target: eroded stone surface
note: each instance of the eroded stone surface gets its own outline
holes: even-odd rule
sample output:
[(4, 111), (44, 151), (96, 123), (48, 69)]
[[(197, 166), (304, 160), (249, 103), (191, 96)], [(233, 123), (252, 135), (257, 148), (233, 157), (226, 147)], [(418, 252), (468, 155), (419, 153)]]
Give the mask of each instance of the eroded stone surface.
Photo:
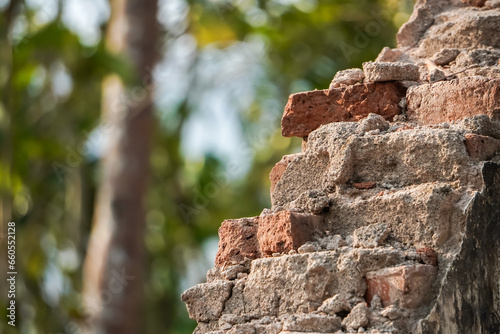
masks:
[(213, 320), (218, 320), (222, 313), (225, 303), (230, 296), (233, 283), (225, 281), (216, 281), (218, 282), (201, 284), (187, 290), (182, 295), (182, 300), (186, 303), (190, 317), (198, 321), (205, 322)]
[(356, 330), (361, 327), (366, 327), (369, 323), (368, 310), (365, 303), (359, 303), (354, 307), (346, 318), (342, 321), (342, 325), (348, 328), (354, 329)]
[(352, 85), (363, 81), (365, 77), (364, 73), (361, 69), (356, 68), (350, 69), (337, 72), (334, 77), (330, 85), (329, 89), (345, 86)]
[(332, 297), (325, 300), (322, 305), (318, 308), (318, 312), (326, 313), (327, 314), (334, 315), (340, 313), (344, 311), (351, 311), (351, 306), (347, 299), (345, 295), (340, 294), (336, 294), (336, 295)]
[(287, 155), (283, 156), (281, 160), (275, 164), (275, 165), (272, 169), (269, 175), (270, 180), (271, 184), (270, 189), (271, 194), (274, 191), (276, 183), (280, 180), (288, 165), (295, 157), (297, 155), (293, 154), (291, 155)]
[(309, 332), (313, 331), (323, 333), (331, 333), (341, 329), (341, 321), (339, 317), (334, 316), (311, 314), (301, 315), (287, 317), (284, 322), (283, 326), (283, 330), (288, 331)]
[(396, 62), (364, 62), (363, 65), (363, 69), (367, 82), (373, 82), (400, 81), (418, 81), (420, 77), (418, 66), (410, 63)]
[(386, 224), (370, 224), (372, 225), (364, 226), (359, 228), (354, 231), (353, 240), (353, 246), (356, 247), (372, 248), (383, 245), (389, 235), (390, 232)]
[(455, 48), (446, 48), (437, 52), (432, 56), (431, 60), (437, 65), (446, 65), (455, 60), (458, 55), (460, 54), (460, 50), (459, 50)]
[(320, 214), (326, 210), (330, 204), (330, 199), (326, 196), (326, 192), (319, 190), (310, 190), (312, 191), (307, 191), (303, 193), (295, 200), (290, 203), (290, 207), (294, 208), (315, 214)]

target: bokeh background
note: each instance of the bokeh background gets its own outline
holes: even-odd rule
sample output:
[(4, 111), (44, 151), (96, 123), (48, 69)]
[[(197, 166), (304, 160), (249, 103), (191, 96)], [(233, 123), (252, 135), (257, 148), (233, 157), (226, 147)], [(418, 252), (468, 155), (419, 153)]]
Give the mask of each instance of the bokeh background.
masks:
[[(7, 326), (7, 285), (0, 283), (0, 333), (80, 333), (87, 332), (118, 333), (192, 333), (196, 323), (189, 319), (180, 298), (182, 291), (204, 280), (206, 271), (212, 267), (217, 247), (217, 230), (224, 219), (258, 215), (263, 208), (270, 207), (268, 172), (283, 155), (300, 151), (300, 140), (280, 136), (280, 118), (290, 93), (327, 88), (337, 70), (361, 66), (363, 61), (373, 60), (384, 46), (394, 47), (396, 30), (409, 18), (413, 0), (109, 0), (0, 0), (0, 170), (1, 278), (6, 280), (6, 222), (16, 221), (17, 258), (16, 327)], [(101, 294), (112, 274), (124, 269), (131, 278), (96, 307), (85, 298)]]

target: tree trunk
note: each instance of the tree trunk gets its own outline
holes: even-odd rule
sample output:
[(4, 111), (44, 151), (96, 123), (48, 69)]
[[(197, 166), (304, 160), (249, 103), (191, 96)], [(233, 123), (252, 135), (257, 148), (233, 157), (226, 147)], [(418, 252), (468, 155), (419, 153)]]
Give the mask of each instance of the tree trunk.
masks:
[(84, 267), (83, 295), (87, 313), (84, 328), (91, 333), (139, 333), (143, 284), (142, 275), (143, 269), (143, 238), (145, 222), (145, 211), (143, 202), (146, 193), (149, 170), (149, 158), (150, 144), (153, 127), (152, 94), (148, 79), (157, 57), (158, 30), (156, 21), (157, 7), (157, 0), (111, 0), (112, 12), (106, 35), (106, 46), (110, 52), (124, 54), (132, 61), (136, 86), (126, 88), (121, 79), (115, 75), (110, 76), (103, 81), (103, 94), (101, 134), (106, 138), (108, 150), (102, 161), (102, 178), (95, 206), (95, 214)]

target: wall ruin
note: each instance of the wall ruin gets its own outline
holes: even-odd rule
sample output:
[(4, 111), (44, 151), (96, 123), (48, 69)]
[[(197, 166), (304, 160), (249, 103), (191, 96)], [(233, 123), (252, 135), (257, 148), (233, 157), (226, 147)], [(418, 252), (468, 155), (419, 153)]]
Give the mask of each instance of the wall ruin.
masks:
[(182, 296), (191, 317), (199, 322), (195, 333), (277, 333), (500, 333), (500, 0), (418, 1), (411, 17), (397, 35), (398, 49), (384, 48), (375, 61), (363, 64), (363, 68), (337, 72), (329, 89), (290, 95), (282, 120), (282, 135), (303, 137), (303, 152), (283, 157), (270, 172), (272, 206), (257, 217), (225, 220), (219, 230), (220, 242), (215, 267), (208, 272), (207, 281), (184, 292)]

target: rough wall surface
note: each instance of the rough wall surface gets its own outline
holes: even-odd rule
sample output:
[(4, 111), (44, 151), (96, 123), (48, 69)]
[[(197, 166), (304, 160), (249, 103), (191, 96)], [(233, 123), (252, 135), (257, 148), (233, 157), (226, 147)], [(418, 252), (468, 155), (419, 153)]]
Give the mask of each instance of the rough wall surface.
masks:
[(399, 31), (397, 49), (384, 48), (375, 62), (364, 63), (363, 69), (349, 69), (336, 74), (328, 90), (299, 93), (290, 97), (282, 119), (282, 135), (303, 137), (303, 152), (284, 157), (270, 173), (272, 207), (256, 217), (224, 221), (219, 231), (220, 241), (215, 267), (208, 272), (207, 281), (184, 292), (182, 296), (191, 317), (198, 321), (197, 334), (248, 333), (420, 333), (500, 333), (500, 2), (496, 0), (419, 0), (410, 19)]

